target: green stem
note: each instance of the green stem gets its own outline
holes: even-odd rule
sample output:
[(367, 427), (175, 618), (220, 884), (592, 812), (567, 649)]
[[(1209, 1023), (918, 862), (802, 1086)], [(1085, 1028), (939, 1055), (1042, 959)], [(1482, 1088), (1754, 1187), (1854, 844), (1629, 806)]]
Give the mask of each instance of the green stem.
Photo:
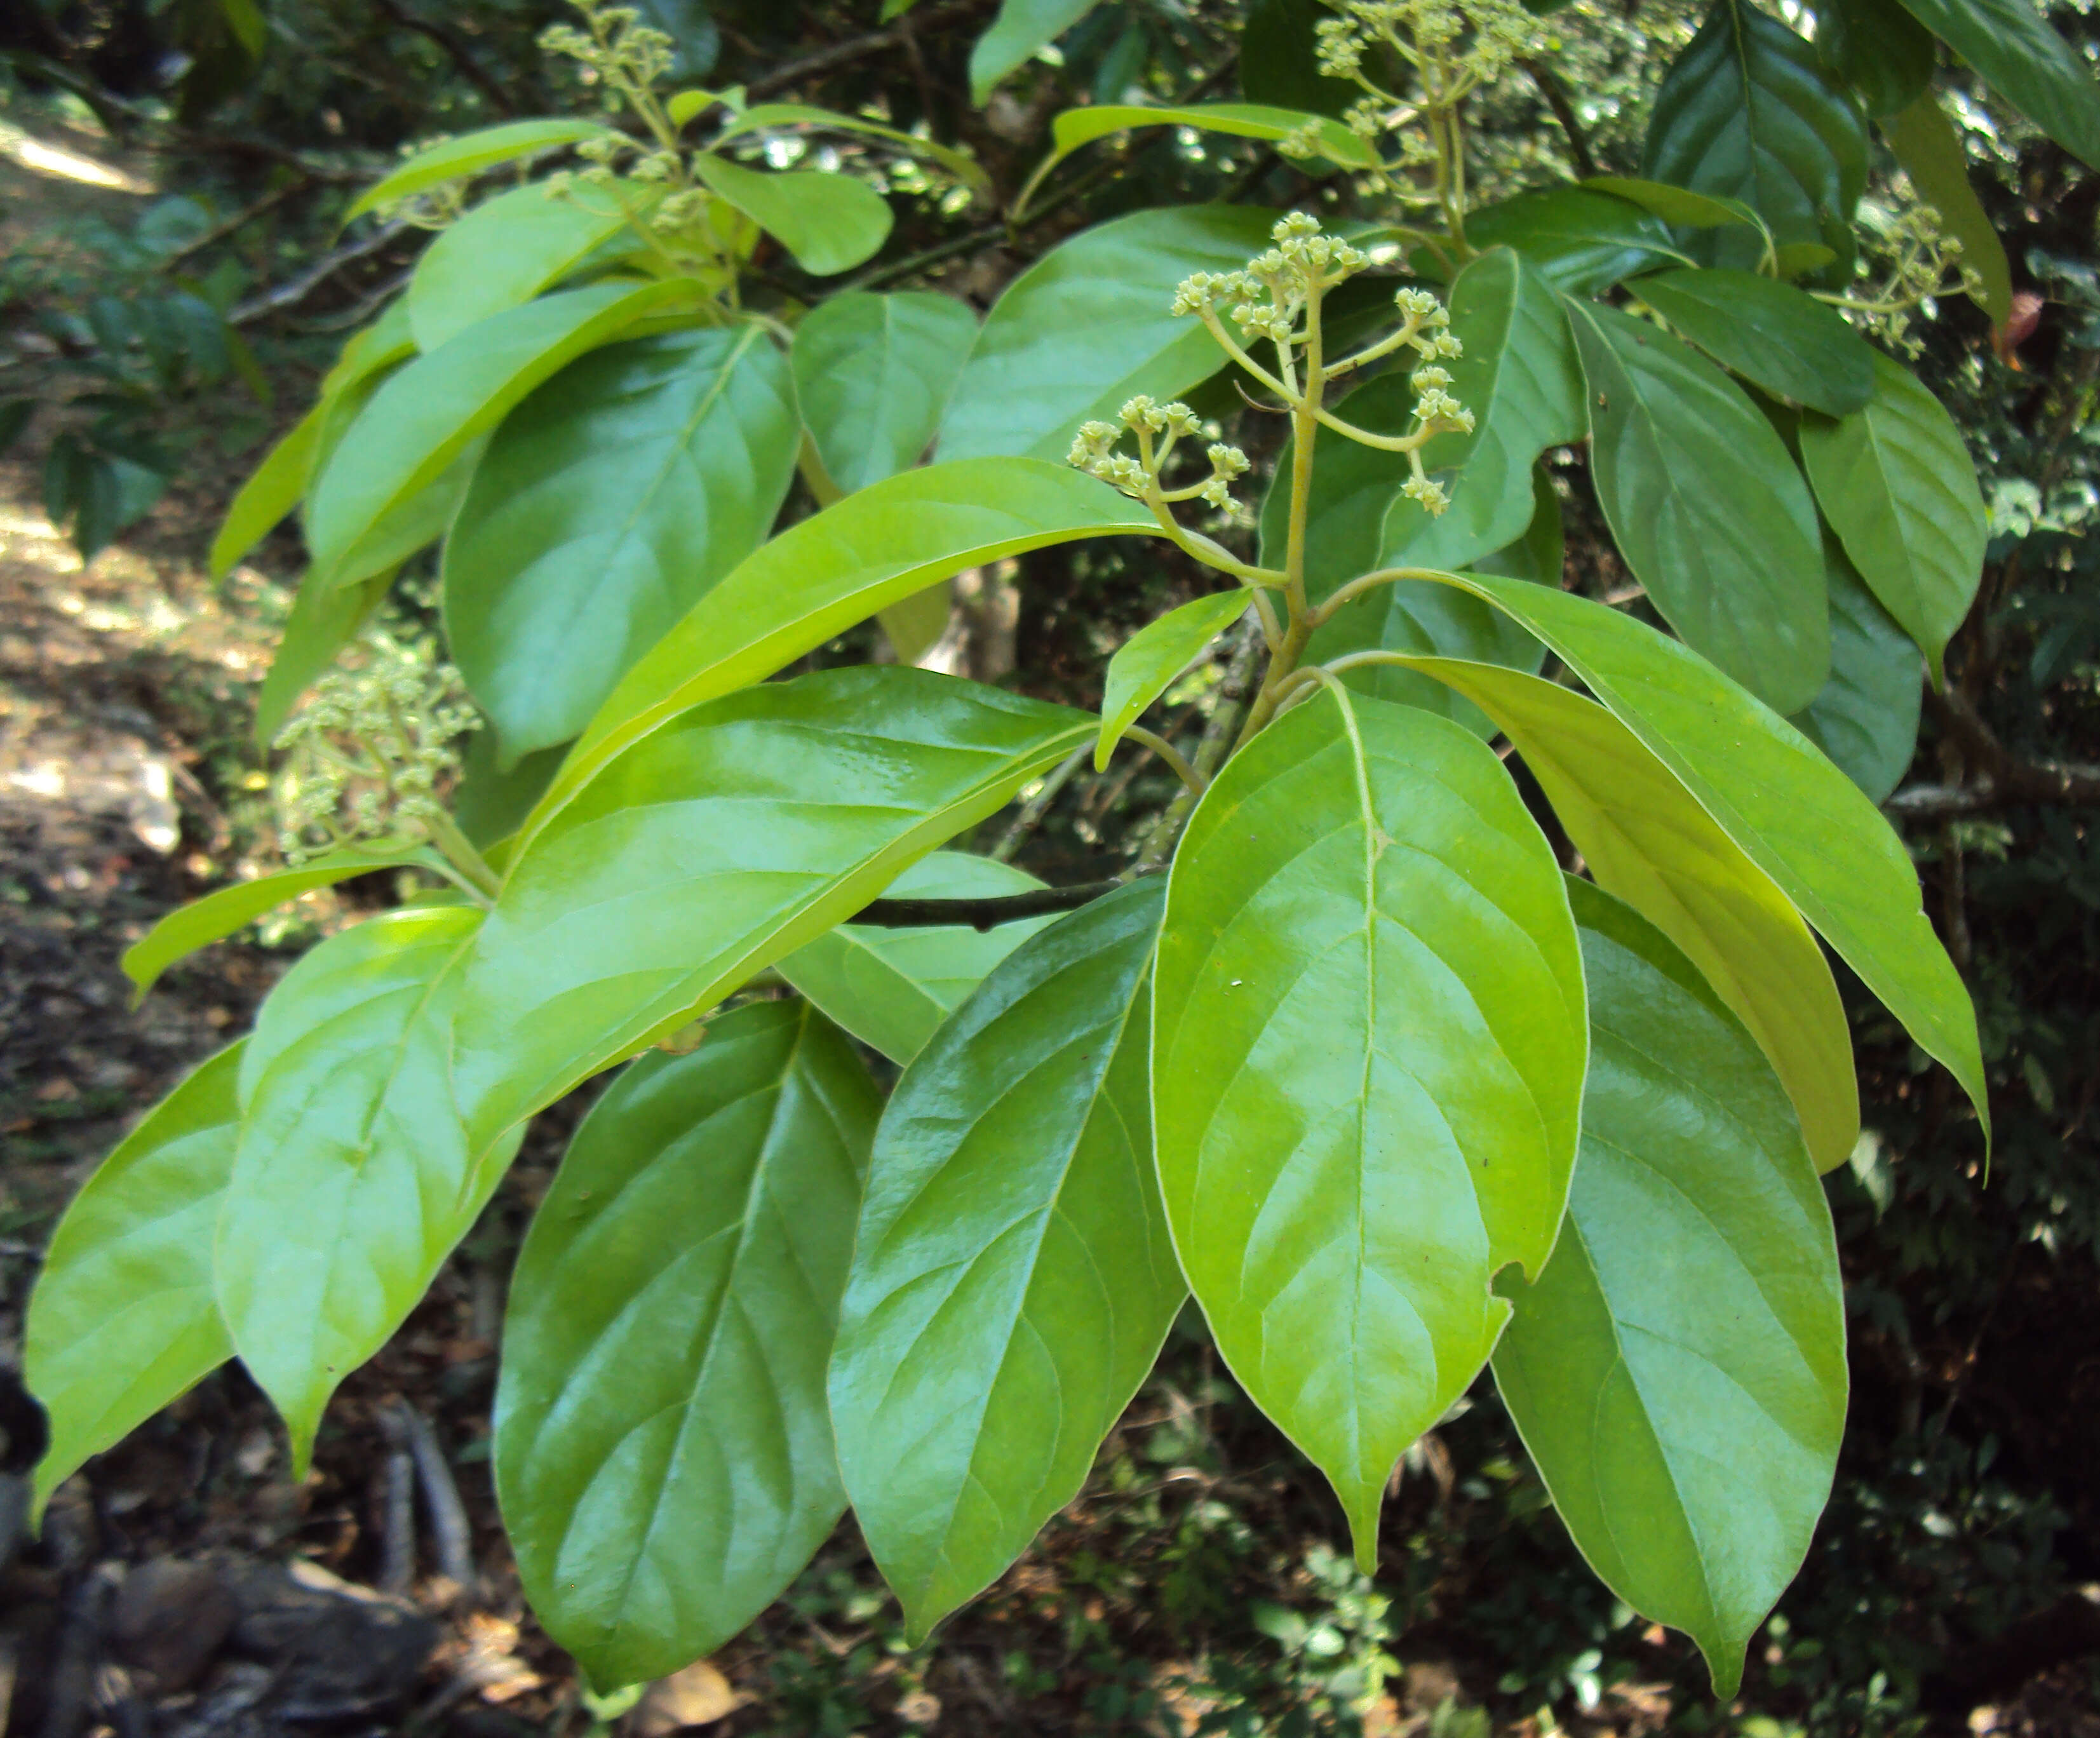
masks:
[(1448, 580), (1449, 577), (1440, 570), (1409, 567), (1397, 567), (1376, 571), (1347, 582), (1311, 611), (1312, 624), (1316, 629), (1330, 619), (1345, 606), (1379, 587), (1410, 580)]
[(471, 844), (448, 814), (435, 809), (421, 818), (430, 834), (430, 839), (449, 864), (457, 871), (465, 891), (480, 897), (486, 902), (492, 902), (500, 893), (501, 882), (477, 849)]
[(1140, 726), (1127, 726), (1123, 734), (1150, 750), (1168, 765), (1191, 795), (1200, 797), (1208, 781), (1197, 772), (1187, 758), (1165, 738)]

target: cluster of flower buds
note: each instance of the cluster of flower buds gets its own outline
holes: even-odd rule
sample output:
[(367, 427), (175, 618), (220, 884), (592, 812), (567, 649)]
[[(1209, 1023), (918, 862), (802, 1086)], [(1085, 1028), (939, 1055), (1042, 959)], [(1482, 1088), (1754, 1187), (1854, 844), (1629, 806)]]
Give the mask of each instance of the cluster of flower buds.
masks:
[(437, 788), (459, 770), (458, 738), (481, 726), (456, 668), (427, 663), (388, 637), (375, 635), (364, 642), (362, 667), (332, 671), (316, 683), (308, 704), (282, 728), (273, 745), (286, 757), (276, 787), (280, 850), (295, 866), (315, 850), (367, 839), (426, 836), (439, 810)]
[(1215, 331), (1218, 311), (1226, 312), (1239, 327), (1244, 342), (1266, 339), (1274, 343), (1288, 366), (1288, 352), (1299, 340), (1299, 325), (1311, 298), (1367, 267), (1370, 257), (1347, 240), (1323, 232), (1317, 219), (1305, 213), (1291, 213), (1277, 222), (1271, 234), (1277, 245), (1250, 261), (1242, 270), (1223, 273), (1197, 272), (1180, 283), (1170, 311), (1176, 315), (1197, 315)]
[(615, 87), (631, 84), (645, 89), (668, 72), (676, 60), (676, 41), (664, 31), (642, 24), (640, 9), (628, 6), (607, 6), (597, 0), (571, 0), (589, 25), (586, 31), (567, 25), (553, 25), (542, 32), (538, 42), (544, 51), (571, 58)]
[(1910, 313), (1921, 304), (1959, 289), (1980, 298), (1983, 289), (1979, 272), (1964, 261), (1962, 241), (1943, 230), (1939, 211), (1930, 205), (1916, 205), (1882, 222), (1873, 251), (1884, 257), (1886, 276), (1882, 285), (1868, 297), (1846, 298), (1842, 305), (1881, 342), (1914, 358), (1922, 352), (1923, 342), (1912, 334)]
[[(1083, 424), (1067, 455), (1068, 462), (1136, 498), (1163, 504), (1198, 499), (1222, 511), (1234, 506), (1229, 485), (1250, 469), (1250, 461), (1240, 448), (1213, 440), (1206, 448), (1211, 474), (1199, 483), (1170, 488), (1161, 479), (1176, 443), (1201, 433), (1199, 420), (1186, 404), (1176, 402), (1162, 404), (1142, 394), (1127, 401), (1119, 410), (1118, 424), (1096, 420)], [(1136, 437), (1139, 450), (1136, 457), (1114, 450), (1127, 433)]]
[(1365, 53), (1381, 42), (1417, 71), (1436, 73), (1429, 95), (1440, 98), (1461, 85), (1468, 89), (1493, 82), (1538, 42), (1538, 22), (1518, 0), (1345, 0), (1339, 16), (1322, 20), (1316, 27), (1316, 54), (1321, 71), (1327, 76), (1350, 79), (1386, 97), (1364, 74)]

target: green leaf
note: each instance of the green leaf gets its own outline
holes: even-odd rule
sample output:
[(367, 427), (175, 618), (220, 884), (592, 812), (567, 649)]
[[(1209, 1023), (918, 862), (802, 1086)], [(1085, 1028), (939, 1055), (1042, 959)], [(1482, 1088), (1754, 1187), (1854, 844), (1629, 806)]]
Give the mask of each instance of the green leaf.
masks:
[(1000, 808), (1015, 792), (1093, 734), (1088, 716), (915, 668), (858, 666), (748, 689), (690, 712), (644, 739), (602, 770), (523, 848), (477, 945), (465, 989), (456, 1069), (479, 1149), (590, 1074), (642, 1049), (862, 906), (913, 861)]
[(1327, 15), (1317, 0), (1251, 0), (1244, 10), (1237, 69), (1240, 93), (1248, 102), (1339, 117), (1364, 95), (1352, 80), (1323, 75), (1318, 65), (1316, 26)]
[(1546, 448), (1580, 440), (1586, 431), (1582, 374), (1567, 315), (1540, 273), (1507, 248), (1498, 248), (1474, 259), (1454, 280), (1449, 293), (1450, 329), (1464, 344), (1464, 354), (1449, 364), (1452, 394), (1476, 419), (1471, 434), (1449, 432), (1433, 438), (1421, 453), (1427, 469), (1448, 480), (1451, 505), (1432, 518), (1418, 503), (1397, 493), (1405, 468), (1395, 471), (1395, 495), (1386, 515), (1377, 564), (1456, 568), (1518, 539), (1533, 517), (1533, 464)]
[(1275, 213), (1243, 207), (1199, 205), (1141, 210), (1083, 232), (1054, 249), (1008, 286), (984, 323), (944, 418), (940, 455), (942, 460), (1006, 453), (1061, 461), (1082, 421), (1114, 416), (1122, 402), (1136, 393), (1171, 401), (1219, 372), (1227, 359), (1198, 322), (1169, 312), (1178, 282), (1198, 271), (1236, 271), (1268, 245)]
[(455, 179), (565, 144), (612, 135), (609, 128), (597, 121), (548, 117), (505, 123), (449, 139), (418, 153), (358, 197), (345, 214), (345, 222), (389, 203), (418, 194)]
[(239, 1042), (203, 1064), (155, 1107), (93, 1173), (54, 1231), (27, 1311), (23, 1354), (24, 1382), (47, 1412), (50, 1443), (35, 1470), (31, 1510), (39, 1515), (55, 1489), (94, 1454), (104, 1451), (227, 1359), (233, 1351), (213, 1297), (212, 1232), (233, 1157), (239, 1114), (236, 1089), (242, 1046)]
[(491, 848), (511, 839), (550, 783), (567, 750), (565, 743), (523, 757), (508, 769), (499, 769), (493, 731), (482, 730), (469, 738), (458, 781), (452, 793), (452, 818), (462, 833), (500, 873), (502, 865), (491, 853)]
[(1977, 70), (1993, 90), (2088, 166), (2100, 167), (2100, 95), (2089, 66), (2027, 0), (1901, 0), (1906, 9)]
[(1817, 51), (1825, 64), (1858, 94), (1869, 117), (1879, 120), (1902, 111), (1926, 95), (1935, 68), (1937, 46), (1933, 37), (1895, 0), (1820, 0), (1815, 9)]
[(889, 235), (894, 216), (888, 201), (871, 187), (845, 173), (809, 170), (764, 172), (748, 169), (713, 155), (701, 152), (692, 158), (694, 170), (717, 194), (782, 242), (804, 271), (818, 276), (837, 275), (865, 262), (880, 250)]
[[(982, 165), (967, 150), (957, 149), (860, 117), (796, 103), (761, 104), (742, 110), (730, 119), (712, 142), (717, 148), (730, 138), (755, 131), (805, 125), (827, 130), (842, 130), (880, 138), (906, 148), (911, 153), (939, 163), (978, 192), (990, 191), (990, 179)], [(674, 121), (678, 120), (674, 98), (673, 107)]]
[(1153, 1162), (1147, 1072), (1149, 1017), (1144, 986), (1161, 917), (1160, 886), (1142, 880), (1066, 916), (1008, 956), (903, 1074), (878, 1128), (829, 1387), (841, 1471), (863, 1536), (905, 1608), (907, 1639), (920, 1642), (942, 1617), (998, 1577), (1050, 1516), (1078, 1494), (1102, 1441), (1148, 1372), (1185, 1293), (1165, 1225)]
[(1652, 215), (1626, 200), (1572, 183), (1524, 192), (1467, 216), (1467, 241), (1478, 250), (1507, 246), (1522, 254), (1552, 289), (1572, 294), (1593, 294), (1643, 271), (1685, 258), (1673, 245), (1669, 230)]
[(955, 593), (952, 580), (929, 587), (878, 611), (877, 619), (899, 664), (917, 664), (943, 637), (953, 612)]
[(841, 492), (850, 493), (916, 464), (933, 441), (977, 329), (969, 307), (951, 296), (917, 290), (887, 295), (853, 291), (829, 299), (807, 315), (796, 332), (792, 354), (796, 389), (803, 418), (827, 473)]
[(1831, 677), (1813, 702), (1789, 721), (1813, 742), (1878, 805), (1895, 792), (1914, 757), (1920, 718), (1924, 672), (1917, 648), (1865, 586), (1827, 531), (1825, 549), (1832, 616), (1833, 654)]
[(1764, 222), (1755, 210), (1740, 199), (1714, 196), (1664, 183), (1620, 176), (1605, 175), (1588, 177), (1580, 183), (1582, 187), (1629, 201), (1670, 224), (1687, 227), (1704, 228), (1742, 223), (1762, 232)]
[(1115, 133), (1155, 126), (1172, 126), (1272, 142), (1287, 138), (1310, 124), (1317, 129), (1321, 154), (1334, 164), (1356, 168), (1369, 168), (1374, 157), (1369, 145), (1339, 121), (1326, 116), (1259, 104), (1227, 103), (1182, 107), (1101, 104), (1063, 111), (1052, 123), (1053, 152), (1031, 178), (1037, 183), (1061, 161), (1085, 145)]
[(304, 585), (339, 591), (360, 586), (381, 573), (390, 573), (412, 556), (444, 536), (461, 505), (488, 444), (488, 435), (479, 434), (469, 440), (434, 479), (385, 511), (355, 542), (325, 566), (311, 567)]
[(1723, 269), (1671, 271), (1643, 278), (1635, 286), (1636, 294), (1690, 342), (1715, 360), (1776, 397), (1837, 417), (1863, 408), (1873, 392), (1875, 353), (1832, 308), (1798, 289), (1767, 276)]
[(1173, 864), (1154, 988), (1154, 1103), (1160, 1177), (1176, 1251), (1223, 1355), (1249, 1393), (1335, 1484), (1366, 1569), (1374, 1564), (1379, 1502), (1396, 1458), (1471, 1382), (1507, 1317), (1489, 1281), (1511, 1260), (1536, 1273), (1552, 1248), (1573, 1167), (1586, 1043), (1581, 965), (1560, 870), (1507, 774), (1486, 744), (1445, 720), (1330, 688), (1279, 718), (1226, 765), (1193, 815)]
[(1819, 691), (1829, 671), (1829, 626), (1817, 519), (1808, 492), (1777, 433), (1744, 392), (1718, 369), (1657, 327), (1595, 303), (1568, 303), (1590, 395), (1592, 469), (1599, 499), (1619, 548), (1657, 609), (1688, 643), (1780, 711), (1798, 709)]
[(721, 1017), (690, 1056), (648, 1055), (619, 1075), (577, 1130), (527, 1236), (511, 1284), (495, 1409), (494, 1469), (506, 1530), (535, 1615), (602, 1689), (662, 1677), (726, 1642), (784, 1590), (831, 1530), (844, 1508), (823, 1380), (880, 1099), (848, 1042), (804, 1003), (752, 1004)]
[(1924, 651), (1935, 684), (1940, 682), (1944, 647), (1970, 610), (1980, 581), (1988, 527), (1974, 470), (1958, 427), (1935, 396), (1903, 365), (1876, 353), (1873, 397), (1864, 409), (1835, 421), (1805, 416), (1799, 433), (1802, 462), (1823, 512), (1868, 587)]
[(405, 298), (396, 297), (387, 303), (369, 325), (352, 334), (345, 342), (336, 363), (323, 379), (319, 398), (324, 403), (333, 403), (367, 379), (415, 355), (416, 349)]
[(621, 203), (645, 212), (661, 192), (630, 183), (624, 190), (577, 181), (557, 197), (545, 186), (527, 183), (483, 201), (438, 235), (418, 261), (404, 298), (417, 347), (427, 354), (485, 317), (530, 301), (628, 224)]
[(324, 854), (300, 867), (229, 885), (180, 907), (160, 920), (121, 956), (121, 968), (135, 986), (135, 1004), (170, 966), (207, 945), (232, 935), (257, 918), (311, 891), (377, 871), (416, 867), (441, 874), (443, 859), (426, 848), (406, 840), (377, 840)]
[(1201, 597), (1158, 618), (1135, 634), (1111, 658), (1105, 675), (1100, 729), (1093, 760), (1097, 770), (1105, 770), (1117, 743), (1128, 729), (1217, 635), (1246, 613), (1251, 602), (1245, 588)]
[(1835, 262), (1838, 257), (1834, 250), (1820, 243), (1804, 242), (1784, 244), (1776, 249), (1774, 261), (1777, 276), (1781, 280), (1791, 282), (1820, 271)]
[(211, 545), (207, 563), (214, 580), (223, 579), (232, 568), (297, 507), (306, 490), (317, 448), (326, 406), (319, 401), (271, 449), (236, 494)]
[(691, 298), (691, 286), (671, 280), (641, 285), (611, 283), (551, 295), (486, 319), (440, 349), (411, 362), (385, 382), (357, 416), (316, 482), (307, 510), (307, 539), (316, 571), (330, 568), (390, 512), (437, 480), (478, 435), (492, 428), (536, 386), (576, 356), (607, 342), (642, 317)]
[[(1052, 919), (1041, 917), (1001, 924), (982, 933), (968, 924), (893, 928), (846, 923), (821, 934), (779, 961), (778, 969), (793, 986), (849, 1033), (902, 1066), (911, 1061), (989, 970)], [(1041, 889), (1039, 879), (1007, 863), (960, 852), (936, 851), (907, 868), (887, 889), (888, 896), (923, 899), (984, 898)]]
[(305, 1474), (322, 1410), (339, 1383), (382, 1346), (422, 1296), (439, 1264), (473, 1223), (516, 1149), (517, 1131), (484, 1151), (468, 1146), (452, 1083), (452, 1019), (464, 962), (483, 919), (472, 906), (448, 906), (399, 910), (339, 932), (300, 959), (266, 999), (240, 1062), (241, 1131), (218, 1224), (214, 1273), (219, 1305), (239, 1356), (286, 1419), (296, 1478)]
[(1632, 906), (1681, 948), (1760, 1044), (1792, 1098), (1819, 1169), (1828, 1170), (1847, 1160), (1858, 1136), (1860, 1113), (1844, 1007), (1823, 952), (1792, 903), (1630, 730), (1596, 702), (1520, 671), (1428, 658), (1415, 666), (1481, 707), (1523, 757), (1597, 884)]
[(1928, 1052), (1948, 1065), (1974, 1103), (1988, 1136), (1988, 1110), (1974, 1009), (1966, 990), (1924, 915), (1916, 871), (1900, 840), (1857, 787), (1791, 726), (1688, 649), (1613, 608), (1570, 593), (1482, 574), (1446, 576), (1446, 582), (1495, 602), (1555, 650), (1590, 689), (1680, 780), (1722, 828), (1773, 881)]
[(2010, 317), (2013, 291), (2009, 263), (2003, 245), (1970, 180), (1966, 155), (1943, 109), (1929, 90), (1908, 108), (1882, 122), (1882, 132), (1920, 198), (1937, 210), (1945, 232), (1961, 242), (1961, 264), (1975, 269), (1982, 280), (1981, 293), (1971, 294), (1996, 329), (2002, 329)]
[[(1698, 33), (1670, 68), (1656, 97), (1645, 143), (1643, 175), (1718, 196), (1739, 198), (1762, 215), (1770, 235), (1779, 243), (1815, 242), (1830, 247), (1846, 272), (1856, 254), (1851, 218), (1865, 182), (1870, 151), (1865, 118), (1856, 99), (1824, 68), (1811, 43), (1745, 0), (1717, 0)], [(1694, 247), (1704, 262), (1754, 271), (1763, 253), (1763, 239), (1725, 229), (1702, 236)]]
[(982, 106), (995, 86), (1093, 9), (1098, 0), (1002, 0), (998, 16), (973, 46), (969, 64), (972, 104)]
[(628, 669), (718, 581), (765, 540), (792, 479), (800, 434), (787, 362), (760, 326), (744, 324), (628, 340), (581, 358), (540, 386), (507, 418), (492, 439), (448, 539), (443, 562), (444, 618), (452, 653), (499, 734), (501, 763), (576, 737)]
[(276, 735), (308, 688), (333, 666), (339, 654), (380, 608), (396, 575), (389, 569), (351, 587), (332, 587), (320, 582), (310, 571), (301, 580), (276, 655), (258, 692), (253, 739), (265, 756), (272, 749)]
[(536, 826), (616, 753), (683, 711), (766, 677), (875, 612), (964, 570), (1049, 545), (1107, 534), (1156, 532), (1157, 523), (1142, 505), (1071, 468), (1030, 460), (989, 459), (946, 463), (907, 472), (850, 496), (764, 545), (716, 586), (631, 670), (602, 706), (536, 815)]
[(1746, 1643), (1802, 1563), (1829, 1490), (1844, 1425), (1847, 1384), (1843, 1296), (1830, 1213), (1785, 1097), (1754, 1045), (1669, 942), (1626, 907), (1578, 882), (1571, 889), (1589, 990), (1592, 1044), (1580, 1153), (1564, 1233), (1542, 1276), (1506, 1287), (1515, 1312), (1493, 1358), (1498, 1387), (1571, 1535), (1600, 1578), (1643, 1615), (1688, 1632), (1701, 1648), (1723, 1701), (1737, 1692)]

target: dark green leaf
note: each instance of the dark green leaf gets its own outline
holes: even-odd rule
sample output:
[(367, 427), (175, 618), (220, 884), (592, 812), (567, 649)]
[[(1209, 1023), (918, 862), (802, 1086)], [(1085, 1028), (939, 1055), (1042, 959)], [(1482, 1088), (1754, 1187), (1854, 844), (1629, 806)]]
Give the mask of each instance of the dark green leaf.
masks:
[(1590, 176), (1580, 183), (1585, 187), (1629, 201), (1668, 223), (1687, 227), (1704, 228), (1742, 223), (1762, 232), (1762, 219), (1754, 210), (1739, 199), (1710, 195), (1669, 183), (1623, 176)]
[(555, 147), (610, 135), (611, 130), (600, 122), (578, 119), (539, 118), (501, 124), (449, 139), (419, 153), (360, 196), (346, 214), (345, 222), (386, 204), (421, 193), (438, 186)]
[(2100, 167), (2100, 95), (2089, 65), (2027, 0), (1901, 0), (1908, 11), (1969, 62), (1997, 94), (2088, 166)]
[(1882, 122), (1883, 133), (1920, 198), (1937, 210), (1945, 232), (1961, 242), (1961, 264), (1976, 270), (1982, 288), (1973, 294), (1995, 327), (2002, 329), (2010, 316), (2013, 291), (2009, 263), (2003, 245), (1970, 180), (1965, 152), (1939, 100), (1928, 91), (1911, 106)]
[(1552, 289), (1572, 294), (1592, 294), (1626, 278), (1670, 261), (1684, 259), (1662, 222), (1624, 199), (1571, 183), (1529, 192), (1471, 214), (1466, 219), (1467, 240), (1476, 249), (1507, 246), (1522, 254)]
[(568, 747), (563, 743), (523, 757), (507, 770), (499, 769), (493, 731), (482, 730), (470, 738), (464, 755), (460, 779), (452, 795), (453, 819), (469, 841), (486, 855), (491, 847), (513, 836), (552, 781)]
[(1251, 602), (1244, 589), (1199, 598), (1154, 620), (1130, 639), (1111, 658), (1105, 675), (1100, 730), (1094, 758), (1096, 770), (1105, 770), (1116, 745), (1126, 731), (1219, 633), (1246, 613)]
[(882, 295), (854, 291), (831, 298), (807, 315), (796, 332), (792, 355), (795, 386), (804, 421), (829, 476), (841, 492), (848, 494), (916, 464), (932, 442), (977, 330), (969, 307), (951, 296), (920, 291)]
[(836, 275), (864, 262), (880, 249), (889, 234), (894, 217), (888, 201), (869, 185), (845, 173), (810, 170), (765, 172), (748, 169), (712, 154), (699, 153), (691, 160), (696, 174), (719, 196), (783, 243), (804, 271), (818, 276)]
[(747, 324), (630, 340), (583, 357), (540, 387), (503, 422), (478, 469), (447, 543), (443, 572), (445, 621), (452, 654), (498, 732), (502, 763), (575, 737), (627, 670), (718, 581), (764, 540), (793, 477), (799, 430), (786, 360), (759, 326)]
[[(757, 131), (801, 125), (880, 138), (901, 147), (911, 154), (938, 162), (979, 192), (989, 192), (990, 181), (982, 165), (967, 151), (953, 148), (854, 115), (796, 103), (771, 103), (752, 105), (728, 118), (712, 143), (717, 147), (730, 138)], [(679, 119), (677, 98), (670, 105), (674, 122)]]
[(1274, 143), (1295, 134), (1310, 124), (1317, 129), (1322, 156), (1331, 163), (1360, 168), (1370, 167), (1374, 156), (1368, 144), (1336, 119), (1288, 108), (1246, 104), (1209, 104), (1191, 106), (1096, 104), (1062, 112), (1052, 124), (1053, 152), (1035, 173), (1037, 181), (1071, 152), (1111, 134), (1153, 126), (1173, 126)]
[(1819, 691), (1829, 670), (1829, 621), (1815, 508), (1793, 461), (1768, 421), (1727, 377), (1658, 328), (1595, 303), (1568, 303), (1590, 395), (1592, 468), (1599, 501), (1626, 561), (1659, 611), (1688, 642), (1779, 711), (1798, 709)]
[(1554, 1244), (1573, 1164), (1586, 1043), (1580, 960), (1559, 868), (1503, 769), (1480, 739), (1427, 713), (1328, 689), (1280, 718), (1228, 763), (1198, 806), (1174, 862), (1157, 969), (1153, 1084), (1160, 1177), (1177, 1253), (1222, 1353), (1246, 1388), (1335, 1484), (1366, 1568), (1374, 1564), (1379, 1506), (1396, 1458), (1471, 1383), (1507, 1318), (1491, 1277), (1513, 1259), (1537, 1273)]
[(1692, 343), (1720, 364), (1774, 395), (1836, 417), (1863, 408), (1873, 394), (1875, 353), (1833, 310), (1812, 297), (1771, 277), (1723, 269), (1664, 271), (1639, 280), (1635, 289), (1639, 297)]
[(1327, 14), (1317, 0), (1250, 0), (1240, 39), (1238, 71), (1241, 95), (1247, 101), (1339, 117), (1364, 95), (1352, 80), (1322, 75), (1317, 58), (1316, 26)]
[(511, 1286), (495, 1414), (494, 1467), (505, 1521), (535, 1614), (602, 1691), (665, 1675), (725, 1643), (782, 1592), (827, 1534), (844, 1507), (823, 1385), (880, 1098), (848, 1043), (805, 1003), (748, 1004), (713, 1023), (699, 1050), (681, 1057), (652, 1052), (620, 1074), (578, 1129), (525, 1242)]
[(970, 58), (971, 101), (982, 107), (998, 83), (1093, 9), (1098, 0), (1002, 0), (999, 14), (990, 28), (977, 39)]
[(1813, 8), (1816, 23), (1816, 46), (1824, 63), (1858, 94), (1868, 116), (1877, 120), (1904, 110), (1927, 93), (1935, 67), (1936, 45), (1932, 36), (1895, 0), (1820, 0)]
[(1002, 1573), (1047, 1520), (1078, 1493), (1104, 1437), (1145, 1376), (1185, 1292), (1165, 1227), (1153, 1161), (1147, 1071), (1149, 1013), (1143, 989), (1161, 916), (1160, 886), (1145, 880), (1082, 908), (1022, 946), (995, 969), (903, 1074), (878, 1128), (830, 1383), (840, 1467), (863, 1536), (905, 1608), (907, 1639), (915, 1640)]
[(1924, 670), (1916, 646), (1870, 593), (1827, 532), (1825, 540), (1833, 632), (1832, 674), (1815, 701), (1790, 721), (1851, 778), (1873, 803), (1881, 804), (1896, 789), (1913, 758), (1919, 726)]

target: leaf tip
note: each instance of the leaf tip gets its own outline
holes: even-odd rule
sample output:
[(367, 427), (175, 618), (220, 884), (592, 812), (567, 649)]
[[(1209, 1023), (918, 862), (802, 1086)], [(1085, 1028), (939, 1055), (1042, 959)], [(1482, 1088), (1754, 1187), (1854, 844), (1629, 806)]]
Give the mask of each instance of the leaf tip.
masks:
[(1716, 1643), (1695, 1634), (1694, 1639), (1707, 1663), (1716, 1701), (1725, 1702), (1732, 1701), (1740, 1688), (1748, 1641)]

